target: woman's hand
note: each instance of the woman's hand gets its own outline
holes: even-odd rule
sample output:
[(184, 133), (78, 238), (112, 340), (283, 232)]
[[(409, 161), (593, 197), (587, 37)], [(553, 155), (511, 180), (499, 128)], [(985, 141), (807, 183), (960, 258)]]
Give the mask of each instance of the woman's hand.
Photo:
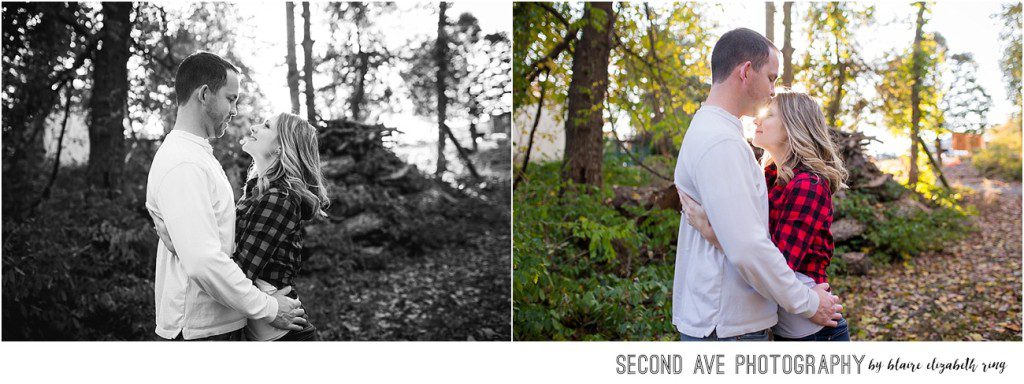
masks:
[(154, 228), (158, 235), (160, 239), (172, 254), (176, 254), (168, 232), (166, 227), (162, 219), (150, 211), (151, 217), (155, 224)]
[(677, 189), (682, 207), (682, 213), (686, 216), (688, 224), (699, 231), (704, 238), (721, 251), (722, 247), (717, 238), (702, 206), (677, 187)]

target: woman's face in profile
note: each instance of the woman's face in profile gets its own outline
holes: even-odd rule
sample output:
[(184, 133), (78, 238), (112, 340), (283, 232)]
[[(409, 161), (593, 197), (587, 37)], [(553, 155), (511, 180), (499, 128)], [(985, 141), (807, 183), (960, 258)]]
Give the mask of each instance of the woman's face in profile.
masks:
[(277, 130), (277, 123), (280, 115), (276, 115), (262, 123), (250, 127), (249, 134), (241, 139), (242, 150), (254, 157), (258, 156), (262, 158), (273, 158), (275, 151), (280, 150), (279, 134)]
[(756, 117), (754, 121), (756, 128), (752, 142), (756, 146), (776, 155), (778, 155), (777, 150), (784, 147), (784, 145), (788, 140), (788, 136), (783, 126), (782, 119), (777, 106), (774, 102), (769, 104), (769, 107)]

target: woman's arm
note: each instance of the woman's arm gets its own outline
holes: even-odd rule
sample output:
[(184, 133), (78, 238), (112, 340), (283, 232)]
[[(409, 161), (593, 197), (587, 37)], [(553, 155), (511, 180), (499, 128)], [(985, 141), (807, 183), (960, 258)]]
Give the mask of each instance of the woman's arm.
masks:
[(714, 246), (722, 251), (722, 247), (717, 238), (702, 206), (677, 187), (677, 190), (683, 210), (682, 213), (687, 217), (687, 223), (699, 231), (703, 237), (707, 240)]

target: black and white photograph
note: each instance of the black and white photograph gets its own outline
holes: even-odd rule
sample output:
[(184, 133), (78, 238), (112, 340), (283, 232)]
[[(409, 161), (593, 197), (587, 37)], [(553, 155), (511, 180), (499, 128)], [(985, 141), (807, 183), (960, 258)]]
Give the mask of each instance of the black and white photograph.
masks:
[(511, 4), (440, 2), (3, 2), (2, 341), (339, 341), (356, 340), (509, 341), (511, 337), (510, 257), (511, 253)]

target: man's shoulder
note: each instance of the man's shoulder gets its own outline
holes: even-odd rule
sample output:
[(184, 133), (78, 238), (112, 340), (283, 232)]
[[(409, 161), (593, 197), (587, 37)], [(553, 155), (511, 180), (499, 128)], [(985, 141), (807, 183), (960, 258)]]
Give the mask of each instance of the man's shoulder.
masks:
[(204, 153), (172, 140), (168, 140), (163, 143), (157, 151), (151, 164), (149, 172), (149, 181), (159, 183), (169, 174), (173, 171), (194, 170), (207, 174), (212, 172), (211, 165), (204, 158)]

